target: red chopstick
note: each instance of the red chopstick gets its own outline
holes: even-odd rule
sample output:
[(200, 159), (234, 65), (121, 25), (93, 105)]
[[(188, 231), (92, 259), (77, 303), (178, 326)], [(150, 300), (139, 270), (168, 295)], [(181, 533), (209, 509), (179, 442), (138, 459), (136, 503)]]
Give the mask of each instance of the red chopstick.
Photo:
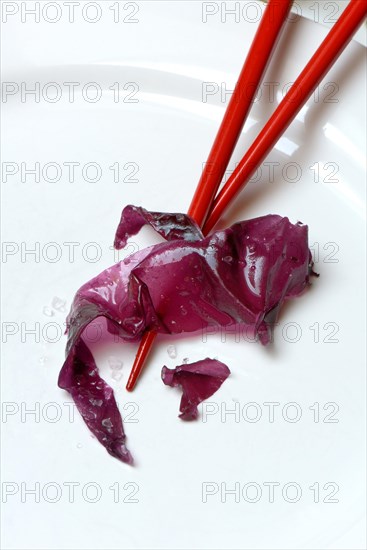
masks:
[[(188, 213), (201, 228), (212, 206), (214, 198), (217, 192), (250, 109), (257, 90), (276, 44), (281, 30), (292, 5), (293, 0), (269, 0), (242, 69), (235, 89), (227, 108), (190, 206)], [(142, 339), (126, 386), (127, 390), (132, 391), (142, 370), (156, 335), (155, 331), (146, 331)]]
[[(322, 79), (350, 41), (356, 31), (362, 23), (367, 14), (367, 5), (366, 0), (351, 0), (349, 4), (298, 78), (291, 89), (282, 101), (238, 166), (216, 199), (203, 229), (203, 233), (207, 234), (214, 226), (223, 212), (248, 181), (254, 172), (301, 109)], [(155, 337), (155, 333), (149, 331), (143, 338), (127, 384), (127, 389), (132, 390), (141, 371)], [(205, 200), (209, 195), (209, 189), (206, 193), (201, 189), (194, 194), (198, 201)], [(197, 210), (203, 217), (206, 206)], [(220, 131), (224, 129), (222, 124)]]
[(309, 98), (325, 75), (338, 58), (364, 20), (367, 14), (367, 0), (350, 0), (350, 2), (315, 53), (299, 76), (290, 90), (283, 99), (271, 117), (248, 150), (215, 200), (212, 209), (203, 229), (204, 234), (209, 233), (221, 216), (223, 212), (247, 183), (258, 167), (271, 150)]
[[(350, 41), (356, 31), (362, 23), (367, 14), (367, 5), (366, 0), (351, 0), (349, 4), (298, 78), (291, 89), (282, 101), (274, 113), (244, 157), (214, 202), (213, 207), (203, 229), (203, 233), (207, 234), (214, 226), (223, 212), (248, 181), (256, 169), (272, 148), (306, 102), (319, 83)], [(143, 338), (127, 386), (127, 390), (132, 390), (141, 371), (156, 333), (149, 332)], [(202, 200), (207, 196), (201, 191), (197, 191), (196, 195)], [(200, 212), (205, 211), (202, 206)]]
[(201, 227), (204, 222), (212, 204), (248, 115), (258, 88), (276, 45), (282, 28), (294, 0), (270, 0), (265, 11), (239, 76), (238, 81), (225, 113), (191, 203), (188, 213)]

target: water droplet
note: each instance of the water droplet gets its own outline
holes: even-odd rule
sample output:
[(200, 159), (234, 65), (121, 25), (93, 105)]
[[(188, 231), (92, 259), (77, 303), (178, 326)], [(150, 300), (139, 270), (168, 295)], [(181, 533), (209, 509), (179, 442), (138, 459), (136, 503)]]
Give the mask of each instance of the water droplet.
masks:
[(44, 306), (43, 309), (43, 314), (49, 317), (51, 317), (55, 315), (54, 311), (48, 306)]
[(185, 306), (180, 306), (180, 313), (184, 316), (186, 316), (188, 312), (187, 311), (184, 307)]
[(56, 310), (60, 312), (65, 312), (66, 310), (66, 300), (62, 299), (58, 297), (54, 297), (52, 301), (52, 307)]
[(123, 362), (120, 360), (115, 356), (110, 356), (108, 359), (109, 367), (110, 365), (111, 370), (121, 370), (123, 366)]
[(97, 400), (92, 398), (90, 400), (89, 398), (89, 403), (90, 401), (91, 405), (100, 407), (101, 405), (102, 407), (103, 401), (102, 399), (97, 399)]
[(176, 346), (174, 345), (169, 345), (167, 348), (167, 352), (169, 356), (169, 357), (173, 359), (177, 357), (177, 353)]
[(133, 316), (128, 318), (124, 318), (122, 325), (128, 330), (133, 331), (137, 331), (142, 324), (143, 322), (141, 318), (137, 316)]
[(223, 259), (223, 261), (227, 263), (231, 263), (233, 261), (233, 257), (229, 255), (227, 257), (226, 255)]
[(108, 429), (108, 430), (112, 428), (113, 426), (113, 425), (110, 418), (106, 418), (102, 420), (102, 425)]

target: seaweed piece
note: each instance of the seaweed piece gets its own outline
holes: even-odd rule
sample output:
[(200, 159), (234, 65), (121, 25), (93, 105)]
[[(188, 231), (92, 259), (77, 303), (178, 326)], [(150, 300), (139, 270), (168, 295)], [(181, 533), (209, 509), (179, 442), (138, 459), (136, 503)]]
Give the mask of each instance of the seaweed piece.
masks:
[(203, 401), (213, 395), (220, 387), (230, 374), (229, 368), (224, 364), (217, 360), (207, 358), (190, 364), (185, 363), (172, 370), (164, 366), (161, 373), (161, 377), (164, 384), (173, 387), (181, 387), (183, 392), (180, 405), (180, 412), (179, 417), (185, 420), (192, 420), (198, 418), (198, 410), (197, 406)]
[[(124, 446), (124, 433), (112, 390), (100, 377), (93, 357), (89, 351), (83, 333), (87, 326), (100, 316), (106, 318), (108, 331), (127, 342), (139, 341), (145, 331), (153, 329), (160, 333), (173, 334), (199, 331), (210, 332), (217, 327), (243, 324), (249, 337), (257, 337), (264, 346), (270, 342), (272, 329), (284, 300), (298, 295), (306, 288), (313, 273), (311, 254), (308, 248), (308, 228), (301, 223), (293, 224), (287, 218), (271, 215), (237, 223), (227, 229), (215, 232), (204, 239), (196, 224), (185, 214), (152, 213), (137, 207), (129, 206), (124, 209), (115, 239), (116, 246), (123, 246), (127, 238), (137, 232), (144, 224), (149, 223), (167, 241), (139, 251), (106, 270), (81, 287), (75, 296), (67, 322), (68, 337), (65, 362), (59, 375), (59, 386), (70, 392), (89, 428), (110, 453), (125, 462), (131, 462), (131, 456)], [(101, 399), (103, 403), (103, 419), (98, 403)]]

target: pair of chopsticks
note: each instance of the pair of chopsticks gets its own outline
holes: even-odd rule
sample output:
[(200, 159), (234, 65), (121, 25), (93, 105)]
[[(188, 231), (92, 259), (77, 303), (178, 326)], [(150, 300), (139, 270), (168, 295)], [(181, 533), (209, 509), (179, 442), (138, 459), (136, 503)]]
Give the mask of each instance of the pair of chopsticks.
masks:
[[(217, 192), (250, 109), (253, 100), (292, 4), (294, 0), (269, 0), (241, 72), (233, 94), (227, 108), (190, 206), (188, 213), (203, 230), (203, 234), (207, 235), (217, 222), (224, 211), (246, 184), (304, 105), (323, 78), (348, 44), (367, 15), (367, 0), (351, 0), (326, 37), (248, 150), (216, 198)], [(151, 329), (143, 335), (126, 387), (127, 390), (132, 391), (141, 372), (157, 333)]]

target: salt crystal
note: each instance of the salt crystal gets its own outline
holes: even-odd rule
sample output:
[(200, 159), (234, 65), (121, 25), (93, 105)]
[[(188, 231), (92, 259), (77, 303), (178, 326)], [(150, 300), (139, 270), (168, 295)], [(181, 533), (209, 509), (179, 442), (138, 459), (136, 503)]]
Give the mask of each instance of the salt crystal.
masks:
[(51, 317), (55, 315), (53, 310), (48, 306), (44, 306), (43, 309), (43, 314), (49, 317)]
[(115, 381), (119, 381), (121, 380), (123, 376), (122, 372), (118, 370), (114, 370), (112, 373), (112, 377)]
[(124, 363), (115, 356), (110, 356), (108, 359), (109, 367), (110, 365), (111, 370), (121, 370)]
[(61, 312), (65, 312), (66, 310), (66, 300), (62, 299), (58, 297), (54, 297), (52, 301), (52, 307), (56, 310)]
[(167, 348), (167, 352), (170, 358), (175, 359), (177, 357), (177, 353), (176, 346), (174, 345), (169, 345)]

